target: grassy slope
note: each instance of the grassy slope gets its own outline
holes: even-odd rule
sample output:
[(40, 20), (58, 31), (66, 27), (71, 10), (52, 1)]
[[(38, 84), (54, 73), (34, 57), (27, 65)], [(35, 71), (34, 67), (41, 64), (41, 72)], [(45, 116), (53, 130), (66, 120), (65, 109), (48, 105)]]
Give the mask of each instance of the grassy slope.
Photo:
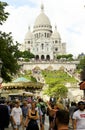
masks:
[(68, 82), (72, 83), (76, 83), (77, 81), (74, 77), (70, 77), (67, 73), (61, 70), (56, 71), (52, 71), (44, 70), (43, 69), (42, 74), (44, 77), (47, 84), (49, 84), (55, 82), (59, 82), (64, 83)]

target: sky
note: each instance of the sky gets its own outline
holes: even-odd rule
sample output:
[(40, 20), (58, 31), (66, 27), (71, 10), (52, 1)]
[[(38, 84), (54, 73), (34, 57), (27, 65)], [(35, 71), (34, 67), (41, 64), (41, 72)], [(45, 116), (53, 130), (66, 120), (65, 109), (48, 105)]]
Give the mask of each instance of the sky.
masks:
[(48, 17), (50, 21), (52, 26), (52, 28), (53, 32), (56, 24), (57, 28), (57, 29), (60, 34), (62, 41), (62, 42), (66, 42), (66, 50), (67, 54), (73, 54), (74, 56), (75, 57), (82, 53), (85, 53), (85, 0), (1, 0), (1, 1), (9, 3), (5, 10), (11, 14), (9, 16), (5, 23), (1, 26), (0, 25), (0, 30), (7, 32), (7, 33), (12, 32), (12, 34), (14, 41), (17, 41), (22, 44), (24, 41), (25, 36), (28, 30), (29, 25), (31, 29), (32, 32), (33, 30), (34, 23), (37, 17), (40, 13), (40, 9), (42, 2), (44, 6), (44, 11), (45, 13)]

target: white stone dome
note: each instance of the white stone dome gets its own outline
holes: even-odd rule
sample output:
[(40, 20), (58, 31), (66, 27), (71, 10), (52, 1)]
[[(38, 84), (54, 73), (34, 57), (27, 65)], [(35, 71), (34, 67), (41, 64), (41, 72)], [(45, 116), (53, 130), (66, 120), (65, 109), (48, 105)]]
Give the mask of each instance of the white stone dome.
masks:
[(57, 31), (57, 26), (55, 26), (55, 29), (51, 37), (57, 39), (61, 39), (60, 33)]
[(44, 7), (45, 6), (41, 5), (41, 12), (37, 17), (34, 24), (34, 31), (36, 31), (38, 29), (46, 29), (52, 31), (52, 27), (49, 19), (47, 15), (45, 15), (44, 11)]
[(44, 14), (46, 13), (41, 12), (39, 16), (37, 17), (35, 21), (34, 26), (43, 25), (51, 25), (49, 18)]
[(25, 40), (31, 39), (33, 36), (32, 32), (30, 31), (30, 27), (28, 27), (28, 31), (25, 36)]

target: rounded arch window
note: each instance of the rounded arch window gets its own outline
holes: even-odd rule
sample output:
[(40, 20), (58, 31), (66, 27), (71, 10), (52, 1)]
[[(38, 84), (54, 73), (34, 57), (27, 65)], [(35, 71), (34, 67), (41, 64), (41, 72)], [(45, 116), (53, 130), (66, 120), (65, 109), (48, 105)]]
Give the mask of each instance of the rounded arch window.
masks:
[(46, 60), (50, 60), (50, 56), (48, 54), (46, 57)]
[(41, 60), (44, 60), (45, 59), (44, 55), (41, 55)]
[(58, 43), (57, 39), (56, 41), (55, 39), (55, 43)]
[(39, 60), (39, 55), (36, 55), (35, 59), (38, 60)]
[(58, 48), (55, 48), (55, 51), (58, 51)]

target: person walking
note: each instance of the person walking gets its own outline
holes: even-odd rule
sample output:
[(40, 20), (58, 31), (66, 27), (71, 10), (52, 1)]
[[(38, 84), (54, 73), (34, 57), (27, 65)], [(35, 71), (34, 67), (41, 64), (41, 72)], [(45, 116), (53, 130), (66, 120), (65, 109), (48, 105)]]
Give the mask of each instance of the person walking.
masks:
[(21, 106), (22, 110), (23, 121), (22, 125), (23, 123), (23, 130), (24, 130), (24, 122), (26, 119), (27, 114), (28, 110), (28, 107), (27, 100), (24, 100), (23, 103), (22, 108)]
[(7, 106), (3, 104), (0, 104), (0, 130), (5, 130), (3, 129), (8, 128), (10, 118), (9, 111)]
[(55, 123), (54, 127), (55, 125), (54, 130), (69, 130), (68, 126), (69, 124), (69, 112), (66, 110), (59, 110), (56, 112)]
[(36, 102), (32, 101), (31, 105), (31, 109), (29, 109), (27, 115), (26, 120), (24, 124), (26, 128), (26, 130), (39, 130), (38, 122), (37, 121), (39, 118), (38, 111), (36, 109)]
[(18, 99), (15, 103), (15, 107), (12, 109), (11, 114), (11, 118), (13, 129), (14, 130), (19, 130), (19, 128), (22, 123), (22, 110), (20, 106), (20, 101)]
[(77, 108), (76, 102), (71, 102), (71, 106), (69, 108), (69, 118), (70, 116), (69, 127), (72, 128), (73, 128), (73, 114), (74, 112)]
[(85, 130), (85, 102), (81, 101), (79, 101), (78, 104), (78, 110), (76, 110), (73, 114), (73, 129), (76, 130)]
[[(40, 120), (40, 130), (44, 130), (45, 119), (45, 115), (47, 110), (46, 109), (46, 105), (44, 101), (42, 100), (44, 99), (39, 98), (38, 101), (37, 105), (40, 117), (41, 117)], [(41, 111), (41, 112), (40, 113), (40, 111)], [(41, 113), (42, 113), (42, 114), (41, 115)]]

